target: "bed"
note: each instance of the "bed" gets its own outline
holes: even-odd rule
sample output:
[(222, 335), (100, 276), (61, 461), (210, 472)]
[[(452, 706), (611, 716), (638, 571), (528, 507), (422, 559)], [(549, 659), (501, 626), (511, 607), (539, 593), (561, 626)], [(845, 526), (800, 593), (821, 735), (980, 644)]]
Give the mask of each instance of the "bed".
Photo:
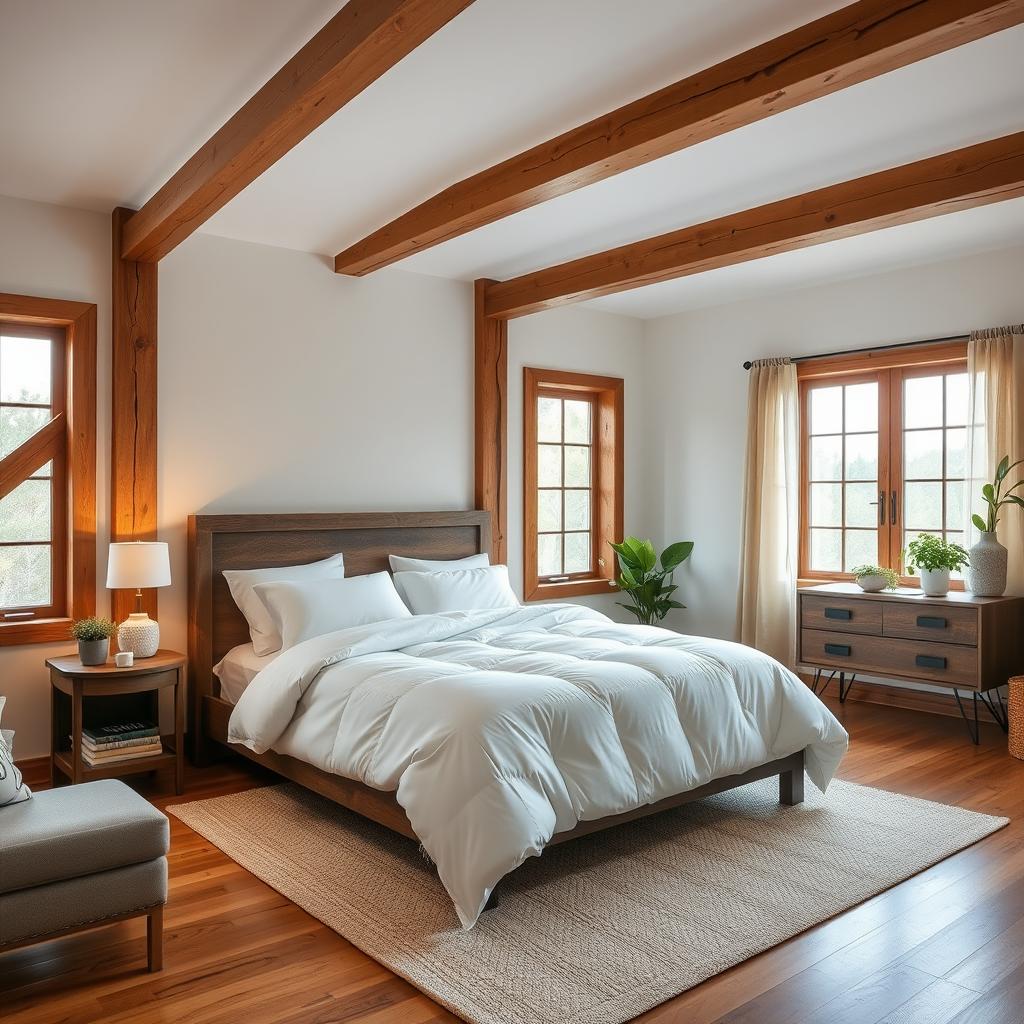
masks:
[[(189, 653), (191, 757), (200, 765), (226, 747), (398, 833), (421, 842), (434, 861), (465, 928), (474, 925), (500, 876), (543, 848), (771, 776), (779, 778), (779, 798), (784, 805), (802, 802), (805, 768), (823, 789), (845, 751), (846, 734), (824, 706), (787, 670), (750, 649), (639, 627), (619, 627), (593, 611), (566, 605), (526, 606), (514, 611), (469, 613), (464, 622), (432, 615), (345, 633), (341, 651), (331, 637), (303, 644), (266, 663), (253, 658), (238, 683), (222, 694), (214, 668), (231, 651), (246, 648), (248, 625), (230, 595), (223, 570), (305, 564), (342, 551), (347, 577), (387, 570), (389, 553), (428, 559), (454, 559), (490, 550), (490, 521), (485, 512), (221, 515), (189, 517)], [(378, 673), (363, 691), (361, 716), (347, 718), (363, 730), (382, 720), (388, 688), (404, 672), (426, 673), (440, 704), (411, 697), (386, 705), (391, 746), (404, 736), (405, 759), (389, 772), (337, 768), (339, 760), (305, 748), (286, 727), (301, 720), (321, 726), (332, 705), (325, 695), (312, 711), (306, 697), (320, 681), (325, 694), (335, 693), (355, 671)], [(673, 698), (683, 704), (711, 680), (722, 689), (723, 724), (702, 725), (683, 739), (694, 752), (687, 782), (642, 784), (635, 765), (645, 756), (643, 705), (668, 701), (658, 666), (667, 661), (692, 667)], [(462, 779), (488, 769), (494, 766), (494, 786), (468, 826), (434, 828), (423, 808), (457, 800)], [(596, 767), (626, 751), (621, 775), (639, 796), (587, 793), (574, 772), (593, 744)], [(533, 768), (498, 766), (500, 753), (514, 747), (508, 735), (493, 736), (506, 726), (534, 745), (542, 734), (552, 761), (547, 778), (533, 779)], [(487, 703), (487, 733), (447, 747), (432, 734), (434, 716), (465, 703), (470, 730)], [(618, 715), (634, 718), (635, 726), (606, 725), (605, 695), (555, 677), (551, 664), (568, 664), (575, 673), (606, 680)], [(515, 713), (493, 715), (496, 690), (509, 681), (516, 687)], [(481, 850), (481, 834), (500, 835), (511, 851)], [(724, 736), (722, 750), (747, 743), (747, 751), (718, 759), (717, 730)], [(759, 757), (748, 735), (773, 734)], [(417, 722), (423, 722), (424, 743), (416, 743)], [(522, 698), (523, 685), (544, 696)], [(729, 679), (728, 659), (740, 665)], [(271, 730), (261, 718), (280, 721)]]

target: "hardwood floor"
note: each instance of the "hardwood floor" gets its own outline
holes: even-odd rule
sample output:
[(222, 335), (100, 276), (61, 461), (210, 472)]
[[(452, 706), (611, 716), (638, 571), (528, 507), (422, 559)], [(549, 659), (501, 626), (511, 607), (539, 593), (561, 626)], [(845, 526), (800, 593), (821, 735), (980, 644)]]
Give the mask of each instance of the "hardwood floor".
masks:
[[(960, 721), (911, 711), (852, 703), (836, 710), (854, 737), (840, 776), (849, 780), (1012, 817), (1010, 826), (873, 899), (754, 958), (643, 1015), (644, 1024), (1012, 1024), (1024, 1024), (1024, 762), (1008, 757), (1005, 738), (994, 726), (982, 726), (982, 746), (972, 746)], [(149, 1024), (155, 1022), (282, 1024), (426, 1024), (457, 1019), (269, 888), (173, 818), (169, 900), (165, 920), (165, 969), (157, 975), (145, 973), (145, 923), (131, 922), (0, 955), (0, 1002), (4, 1024)], [(233, 763), (189, 773), (185, 799), (202, 798), (262, 784), (269, 778), (245, 764)], [(182, 800), (149, 783), (143, 790), (159, 806)]]

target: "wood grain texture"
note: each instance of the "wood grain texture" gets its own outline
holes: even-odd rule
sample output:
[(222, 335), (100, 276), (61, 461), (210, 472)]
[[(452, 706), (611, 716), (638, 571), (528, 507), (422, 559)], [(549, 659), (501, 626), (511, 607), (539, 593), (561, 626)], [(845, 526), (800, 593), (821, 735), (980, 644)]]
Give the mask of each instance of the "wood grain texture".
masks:
[(351, 0), (181, 167), (127, 223), (122, 241), (115, 251), (127, 260), (158, 261), (321, 124), (469, 5), (474, 0)]
[(1019, 23), (1024, 17), (1024, 3), (983, 0), (862, 0), (688, 77), (460, 181), (341, 252), (335, 258), (335, 272), (362, 275), (534, 205), (849, 86)]
[(0, 461), (0, 499), (4, 498), (40, 468), (63, 452), (66, 429), (66, 418), (63, 412), (59, 412), (50, 420)]
[[(113, 227), (111, 390), (110, 541), (157, 540), (157, 265), (120, 258), (125, 223), (133, 215), (130, 209), (116, 208), (111, 218)], [(134, 592), (129, 590), (113, 590), (111, 599), (113, 620), (121, 623), (135, 609)], [(152, 617), (157, 618), (157, 590), (143, 590), (143, 609)]]
[[(1024, 763), (1010, 757), (997, 727), (982, 725), (982, 747), (964, 744), (960, 722), (913, 712), (852, 703), (830, 704), (852, 735), (851, 749), (839, 772), (843, 779), (1011, 817), (1010, 826), (918, 875), (659, 1006), (640, 1018), (646, 1024), (792, 1024), (806, 1020), (868, 1024), (968, 1024), (1007, 1024), (1019, 1020), (1024, 981), (1019, 952), (1024, 946)], [(4, 994), (5, 1024), (93, 1023), (150, 1024), (187, 1019), (199, 1024), (304, 1024), (341, 1019), (352, 1024), (457, 1024), (457, 1019), (250, 874), (179, 821), (172, 818), (164, 971), (158, 978), (146, 973), (145, 926), (138, 920), (0, 955), (0, 989)], [(201, 799), (274, 782), (270, 774), (239, 759), (187, 774), (187, 799)], [(142, 791), (161, 807), (178, 802), (155, 783), (142, 782)]]
[(1024, 131), (876, 173), (626, 245), (488, 286), (485, 295), (485, 314), (490, 317), (512, 318), (551, 308), (885, 228), (1024, 196)]
[(476, 507), (490, 513), (492, 528), (491, 559), (493, 563), (507, 564), (508, 547), (507, 538), (508, 489), (507, 422), (508, 344), (507, 323), (484, 316), (484, 300), (486, 289), (496, 282), (481, 279), (475, 282), (474, 457), (474, 502)]
[(69, 390), (66, 457), (70, 489), (70, 559), (69, 572), (72, 612), (75, 618), (93, 616), (96, 610), (97, 454), (97, 340), (96, 305), (90, 305), (68, 326), (68, 386)]

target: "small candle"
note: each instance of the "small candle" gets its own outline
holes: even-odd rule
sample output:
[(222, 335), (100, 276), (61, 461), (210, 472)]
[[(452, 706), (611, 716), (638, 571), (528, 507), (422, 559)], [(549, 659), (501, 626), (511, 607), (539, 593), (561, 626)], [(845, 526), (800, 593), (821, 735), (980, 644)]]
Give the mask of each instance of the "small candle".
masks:
[(134, 656), (133, 652), (119, 652), (115, 654), (115, 662), (117, 667), (132, 667)]

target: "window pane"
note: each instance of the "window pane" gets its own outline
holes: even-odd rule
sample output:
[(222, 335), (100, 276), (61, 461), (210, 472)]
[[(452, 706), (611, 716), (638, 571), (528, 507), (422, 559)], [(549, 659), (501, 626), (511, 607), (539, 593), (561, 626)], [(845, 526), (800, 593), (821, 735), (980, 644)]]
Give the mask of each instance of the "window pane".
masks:
[(811, 537), (810, 568), (819, 571), (841, 571), (841, 539), (842, 531), (838, 530), (812, 529), (810, 533)]
[(908, 428), (942, 426), (943, 408), (943, 376), (934, 376), (910, 378), (905, 381), (904, 390), (904, 426)]
[(905, 524), (912, 530), (940, 533), (942, 529), (942, 483), (907, 482), (904, 491), (904, 501), (905, 505), (903, 519)]
[(566, 533), (565, 538), (565, 559), (564, 572), (569, 573), (577, 573), (589, 571), (591, 567), (591, 535), (587, 533)]
[(538, 516), (537, 529), (542, 532), (560, 531), (562, 527), (562, 492), (558, 490), (539, 490), (538, 495)]
[(537, 437), (539, 442), (551, 442), (560, 443), (562, 439), (562, 403), (560, 399), (540, 397), (538, 401), (537, 414)]
[(942, 458), (943, 430), (923, 430), (921, 431), (907, 431), (904, 435), (904, 478), (909, 479), (930, 479), (942, 478)]
[(590, 530), (590, 490), (566, 490), (565, 495), (565, 530)]
[(0, 458), (4, 457), (20, 445), (50, 420), (51, 414), (49, 409), (2, 407), (0, 411)]
[(849, 432), (878, 431), (878, 386), (876, 382), (860, 384), (847, 386), (845, 390), (845, 430)]
[[(963, 532), (951, 532), (946, 534), (946, 541), (957, 544), (966, 548)], [(951, 572), (951, 580), (962, 580), (964, 576), (962, 571)]]
[(565, 400), (565, 443), (591, 444), (591, 425), (590, 421), (591, 403), (584, 401)]
[(810, 439), (810, 480), (841, 480), (842, 437), (816, 437)]
[(589, 487), (591, 483), (590, 456), (590, 447), (571, 446), (567, 445), (565, 449), (565, 485)]
[(0, 608), (13, 608), (46, 605), (51, 603), (51, 580), (50, 547), (46, 545), (12, 546), (0, 547)]
[(557, 534), (538, 535), (538, 576), (542, 577), (556, 575), (560, 575), (562, 571), (562, 534)]
[(840, 433), (842, 429), (842, 386), (813, 388), (810, 394), (810, 434), (819, 434)]
[(846, 496), (845, 525), (855, 527), (870, 527), (877, 526), (879, 513), (878, 506), (878, 489), (876, 480), (866, 483), (848, 483), (845, 488)]
[(822, 484), (812, 484), (810, 488), (810, 522), (811, 526), (830, 527), (837, 527), (842, 526), (841, 511), (841, 503), (842, 485), (838, 483), (834, 484), (824, 483)]
[(4, 335), (0, 340), (0, 402), (23, 402), (49, 404), (51, 400), (51, 343), (48, 339), (30, 338), (21, 338)]
[(965, 476), (966, 460), (966, 427), (946, 430), (946, 476), (953, 478)]
[(35, 472), (30, 479), (43, 478), (48, 478), (52, 476), (53, 472), (53, 464), (52, 461), (47, 463)]
[(560, 487), (562, 482), (562, 451), (561, 446), (542, 444), (538, 444), (538, 464), (537, 468), (538, 486), (543, 487)]
[(963, 425), (967, 423), (969, 386), (966, 372), (946, 375), (946, 425)]
[(851, 480), (876, 480), (878, 476), (878, 438), (877, 433), (846, 436), (846, 479)]
[(877, 564), (878, 558), (877, 532), (873, 530), (847, 530), (845, 534), (846, 550), (844, 571), (850, 572), (857, 566), (864, 564)]
[(0, 542), (35, 541), (49, 541), (51, 537), (51, 481), (26, 480), (0, 501)]
[(951, 481), (946, 483), (946, 519), (945, 526), (947, 530), (959, 530), (964, 524), (964, 486), (963, 481)]

